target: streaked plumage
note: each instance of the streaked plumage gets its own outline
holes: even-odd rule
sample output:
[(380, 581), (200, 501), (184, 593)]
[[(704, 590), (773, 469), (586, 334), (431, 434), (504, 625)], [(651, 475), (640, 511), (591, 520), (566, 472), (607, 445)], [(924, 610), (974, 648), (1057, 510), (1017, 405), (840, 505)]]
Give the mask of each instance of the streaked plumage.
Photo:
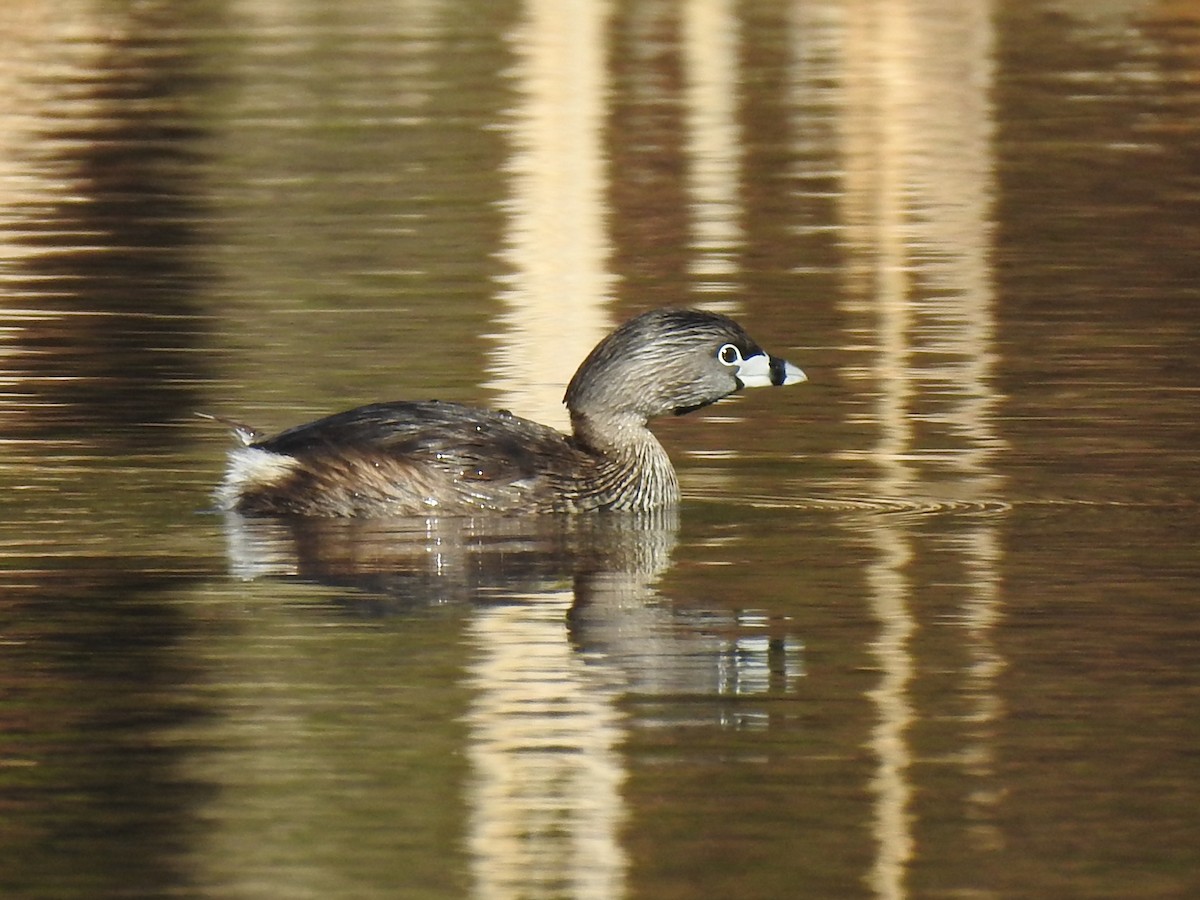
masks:
[(348, 516), (503, 513), (557, 513), (599, 509), (647, 510), (677, 504), (680, 489), (666, 452), (646, 427), (647, 419), (670, 412), (680, 414), (706, 406), (746, 386), (797, 383), (806, 377), (798, 368), (764, 352), (732, 319), (708, 312), (664, 308), (631, 319), (599, 343), (574, 375), (565, 396), (574, 429), (571, 436), (512, 414), (435, 401), (372, 404), (326, 417), (264, 439), (243, 425), (236, 428), (245, 446), (231, 451), (228, 471), (216, 497), (223, 508), (253, 513)]

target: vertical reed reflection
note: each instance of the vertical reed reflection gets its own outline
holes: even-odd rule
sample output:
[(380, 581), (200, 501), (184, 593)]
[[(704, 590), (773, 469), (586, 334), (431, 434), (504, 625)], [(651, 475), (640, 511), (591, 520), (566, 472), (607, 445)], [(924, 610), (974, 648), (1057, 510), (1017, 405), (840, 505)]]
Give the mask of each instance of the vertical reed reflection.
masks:
[(514, 73), (520, 104), (511, 114), (511, 193), (506, 203), (509, 219), (503, 256), (512, 271), (499, 295), (509, 309), (502, 315), (493, 364), (496, 374), (489, 386), (499, 391), (502, 403), (518, 413), (547, 424), (566, 427), (562, 391), (577, 365), (611, 326), (606, 309), (614, 280), (609, 268), (610, 246), (605, 205), (608, 172), (602, 143), (607, 100), (607, 31), (610, 15), (608, 3), (562, 3), (555, 0), (531, 0), (521, 25), (508, 37), (516, 62)]
[[(623, 814), (619, 789), (625, 773), (617, 751), (625, 732), (615, 689), (587, 667), (569, 643), (564, 619), (576, 598), (571, 590), (529, 597), (529, 603), (479, 608), (467, 632), (476, 656), (472, 664), (469, 754), (473, 768), (470, 838), (477, 897), (549, 897), (608, 898), (621, 895), (626, 860), (616, 834)], [(502, 315), (490, 386), (499, 392), (501, 403), (540, 422), (566, 427), (562, 390), (576, 366), (610, 327), (606, 309), (612, 287), (605, 206), (607, 175), (603, 143), (608, 88), (607, 55), (608, 4), (530, 0), (521, 25), (510, 35), (519, 105), (512, 113), (511, 192), (505, 258), (512, 271), (500, 295), (509, 309)]]
[[(742, 144), (737, 125), (739, 28), (731, 0), (697, 0), (682, 6), (682, 44), (685, 79), (684, 96), (687, 136), (688, 189), (691, 199), (691, 246), (690, 273), (696, 280), (693, 289), (718, 299), (737, 290), (738, 252), (743, 237), (740, 219), (740, 149)], [(734, 311), (729, 304), (708, 304), (726, 313)]]
[(206, 86), (188, 42), (157, 35), (158, 22), (68, 10), (47, 20), (25, 6), (5, 12), (0, 83), (9, 102), (0, 106), (0, 165), (8, 170), (0, 181), (0, 245), (3, 249), (0, 283), (8, 300), (0, 317), (0, 344), (5, 400), (0, 409), (6, 437), (25, 437), (143, 448), (167, 435), (160, 427), (194, 405), (195, 387), (204, 377), (204, 358), (192, 352), (201, 327), (195, 294), (200, 275), (192, 251), (198, 214), (194, 180), (200, 138), (195, 102)]
[[(872, 418), (879, 437), (861, 457), (876, 470), (875, 487), (881, 497), (907, 500), (922, 497), (934, 503), (986, 499), (998, 485), (990, 460), (999, 444), (990, 418), (997, 399), (991, 384), (994, 320), (990, 262), (992, 181), (992, 31), (989, 3), (863, 1), (847, 7), (841, 66), (841, 120), (845, 186), (843, 216), (850, 259), (846, 311), (873, 348), (873, 361), (856, 375), (876, 398)], [(930, 622), (925, 587), (913, 576), (913, 564), (924, 552), (949, 550), (959, 555), (970, 580), (962, 586), (959, 615), (970, 660), (960, 675), (959, 693), (972, 708), (964, 717), (957, 763), (976, 786), (963, 801), (965, 818), (987, 821), (990, 798), (991, 725), (998, 712), (993, 679), (1000, 665), (990, 631), (997, 618), (999, 552), (993, 523), (982, 519), (965, 539), (927, 548), (911, 525), (877, 516), (867, 527), (879, 555), (867, 578), (880, 633), (873, 649), (882, 674), (871, 695), (879, 718), (870, 744), (879, 763), (874, 781), (877, 855), (867, 882), (878, 897), (905, 897), (918, 827), (909, 802), (917, 779), (914, 729), (938, 712), (921, 708), (913, 693), (917, 671), (951, 664), (918, 658), (938, 646), (923, 635)]]
[(130, 456), (171, 446), (181, 435), (165, 426), (191, 406), (207, 365), (197, 349), (200, 320), (193, 246), (199, 213), (195, 178), (206, 87), (196, 52), (159, 4), (0, 4), (0, 445), (0, 513), (7, 526), (0, 569), (4, 647), (0, 659), (0, 769), (4, 771), (5, 817), (0, 858), (4, 896), (170, 895), (186, 880), (180, 852), (199, 829), (194, 810), (204, 788), (179, 771), (183, 751), (164, 732), (193, 720), (201, 706), (175, 689), (196, 675), (191, 659), (180, 651), (193, 626), (169, 594), (186, 581), (184, 551), (132, 511), (178, 474), (136, 465)]
[(618, 753), (627, 728), (616, 705), (618, 687), (607, 668), (590, 666), (567, 639), (566, 621), (576, 594), (570, 590), (559, 594), (540, 594), (477, 611), (466, 633), (476, 652), (469, 678), (473, 698), (467, 720), (470, 730), (468, 753), (472, 766), (470, 843), (477, 898), (569, 896), (599, 900), (621, 896), (626, 864), (617, 831), (623, 816), (620, 788), (626, 774)]

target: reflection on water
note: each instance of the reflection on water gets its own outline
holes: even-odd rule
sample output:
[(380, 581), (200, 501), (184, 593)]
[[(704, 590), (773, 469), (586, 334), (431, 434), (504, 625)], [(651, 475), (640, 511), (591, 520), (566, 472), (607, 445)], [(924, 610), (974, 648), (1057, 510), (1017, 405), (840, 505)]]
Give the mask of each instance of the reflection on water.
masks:
[(735, 313), (728, 300), (739, 288), (736, 277), (742, 241), (738, 193), (741, 145), (737, 125), (739, 25), (732, 1), (686, 3), (681, 10), (680, 38), (685, 84), (682, 98), (686, 115), (688, 184), (692, 215), (691, 259), (689, 268), (696, 290), (726, 301), (717, 308), (724, 313)]
[(613, 621), (655, 602), (652, 583), (667, 564), (678, 527), (674, 515), (543, 520), (513, 519), (399, 521), (395, 523), (313, 522), (280, 523), (229, 517), (231, 550), (242, 572), (286, 574), (374, 593), (393, 613), (430, 604), (485, 602), (471, 605), (463, 632), (469, 660), (463, 677), (472, 697), (465, 717), (471, 774), (467, 790), (470, 848), (476, 893), (482, 896), (551, 896), (610, 897), (620, 895), (626, 862), (617, 837), (623, 818), (619, 792), (623, 776), (618, 753), (625, 725), (617, 703), (625, 678), (601, 655), (595, 658), (587, 650), (593, 630), (625, 629)]
[(614, 324), (605, 310), (611, 298), (610, 246), (604, 203), (609, 171), (602, 150), (602, 128), (608, 91), (605, 66), (606, 34), (610, 12), (607, 3), (572, 4), (543, 0), (529, 4), (525, 19), (508, 35), (517, 63), (515, 74), (521, 104), (511, 113), (513, 150), (509, 163), (511, 192), (505, 258), (513, 268), (500, 295), (508, 306), (497, 341), (494, 387), (503, 406), (531, 419), (565, 430), (569, 428), (561, 397), (574, 369)]
[[(1200, 19), (1187, 3), (1081, 2), (500, 2), (64, 2), (50, 15), (34, 2), (0, 10), (0, 644), (1, 893), (11, 897), (916, 896), (1189, 896), (1196, 893), (1196, 536), (1196, 158)], [(192, 421), (194, 410), (234, 415), (270, 429), (363, 401), (407, 396), (497, 403), (561, 426), (563, 384), (604, 329), (647, 305), (698, 302), (731, 311), (814, 376), (803, 398), (764, 393), (656, 426), (679, 468), (687, 501), (677, 517), (297, 523), (206, 514), (225, 445)]]
[[(186, 115), (191, 98), (205, 89), (188, 42), (144, 42), (134, 22), (101, 23), (78, 13), (48, 19), (19, 3), (20, 10), (9, 10), (0, 80), (13, 102), (1, 125), (5, 176), (0, 182), (5, 214), (0, 236), (5, 307), (0, 317), (5, 350), (5, 402), (0, 408), (0, 423), (6, 436), (78, 444), (80, 429), (126, 450), (160, 441), (162, 424), (176, 418), (178, 407), (193, 403), (207, 373), (203, 358), (193, 352), (205, 331), (194, 293), (201, 277), (192, 253), (200, 212), (192, 182), (199, 164), (194, 146), (202, 136)], [(121, 403), (104, 402), (118, 393)]]
[[(995, 356), (990, 213), (994, 192), (992, 19), (987, 4), (865, 4), (844, 34), (843, 146), (847, 187), (843, 199), (851, 279), (843, 303), (873, 352), (872, 362), (858, 374), (862, 393), (874, 395), (877, 439), (862, 455), (876, 469), (875, 491), (884, 498), (932, 497), (936, 502), (975, 501), (996, 496), (1002, 484), (992, 464), (999, 447), (993, 417), (998, 401), (989, 369)], [(912, 810), (912, 730), (923, 714), (914, 696), (920, 598), (909, 572), (925, 541), (902, 521), (892, 525), (874, 522), (868, 536), (878, 555), (866, 574), (871, 606), (880, 628), (873, 647), (882, 676), (871, 694), (880, 715), (870, 742), (880, 765), (875, 779), (878, 855), (869, 880), (877, 897), (905, 897), (919, 820)], [(986, 829), (991, 813), (978, 799), (994, 797), (985, 728), (998, 711), (991, 682), (1000, 667), (989, 628), (998, 615), (998, 521), (985, 517), (973, 532), (936, 551), (971, 572), (959, 599), (966, 653), (981, 665), (963, 666), (956, 691), (979, 702), (964, 731), (959, 764), (980, 782), (964, 798), (979, 829)], [(995, 849), (966, 842), (963, 853)]]
[(474, 863), (476, 892), (483, 897), (530, 896), (614, 897), (622, 895), (627, 863), (619, 839), (619, 828), (625, 824), (620, 795), (624, 774), (620, 751), (625, 728), (617, 704), (621, 691), (612, 674), (588, 665), (566, 639), (565, 621), (575, 597), (569, 591), (515, 598), (514, 604), (494, 607), (472, 620), (466, 632), (476, 654), (467, 674), (475, 696), (466, 718), (470, 727), (469, 753), (472, 765), (470, 845)]
[[(230, 557), (240, 578), (293, 578), (345, 591), (336, 603), (353, 616), (406, 616), (428, 608), (462, 604), (467, 661), (463, 681), (472, 698), (462, 718), (467, 727), (469, 845), (476, 891), (482, 896), (620, 896), (628, 864), (618, 836), (627, 819), (621, 794), (626, 769), (620, 753), (631, 722), (620, 704), (623, 697), (783, 696), (794, 692), (803, 673), (798, 638), (781, 627), (778, 616), (754, 610), (675, 608), (654, 586), (669, 564), (679, 528), (677, 512), (663, 514), (545, 519), (442, 519), (379, 521), (280, 521), (231, 515), (225, 520)], [(767, 728), (769, 720), (752, 710), (719, 710), (708, 720), (692, 709), (684, 720), (649, 711), (637, 720), (642, 726), (715, 725), (740, 728)]]

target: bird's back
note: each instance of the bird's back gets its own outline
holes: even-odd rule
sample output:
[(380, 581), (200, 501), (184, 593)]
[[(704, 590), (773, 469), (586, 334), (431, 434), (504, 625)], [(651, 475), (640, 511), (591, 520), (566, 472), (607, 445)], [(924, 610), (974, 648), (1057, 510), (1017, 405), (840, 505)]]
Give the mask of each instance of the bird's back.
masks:
[(573, 508), (574, 485), (594, 464), (593, 457), (574, 446), (566, 436), (544, 425), (501, 411), (491, 411), (435, 401), (371, 404), (324, 418), (234, 450), (219, 498), (224, 507), (252, 513), (359, 516), (567, 511)]

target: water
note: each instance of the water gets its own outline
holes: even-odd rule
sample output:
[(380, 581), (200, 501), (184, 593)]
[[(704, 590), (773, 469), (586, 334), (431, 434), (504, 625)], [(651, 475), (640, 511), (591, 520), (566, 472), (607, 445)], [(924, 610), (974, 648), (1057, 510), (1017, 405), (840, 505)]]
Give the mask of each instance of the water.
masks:
[[(0, 892), (7, 897), (1186, 897), (1200, 892), (1198, 443), (1200, 16), (1186, 2), (721, 2), (133, 2), (73, 0), (55, 7), (9, 2), (0, 16)], [(249, 522), (210, 511), (228, 438), (192, 414), (202, 409), (275, 429), (372, 399), (430, 397), (500, 406), (562, 426), (561, 387), (604, 330), (641, 308), (692, 302), (737, 315), (765, 346), (805, 367), (810, 384), (745, 397), (656, 427), (679, 469), (686, 501), (676, 515), (539, 521)]]

